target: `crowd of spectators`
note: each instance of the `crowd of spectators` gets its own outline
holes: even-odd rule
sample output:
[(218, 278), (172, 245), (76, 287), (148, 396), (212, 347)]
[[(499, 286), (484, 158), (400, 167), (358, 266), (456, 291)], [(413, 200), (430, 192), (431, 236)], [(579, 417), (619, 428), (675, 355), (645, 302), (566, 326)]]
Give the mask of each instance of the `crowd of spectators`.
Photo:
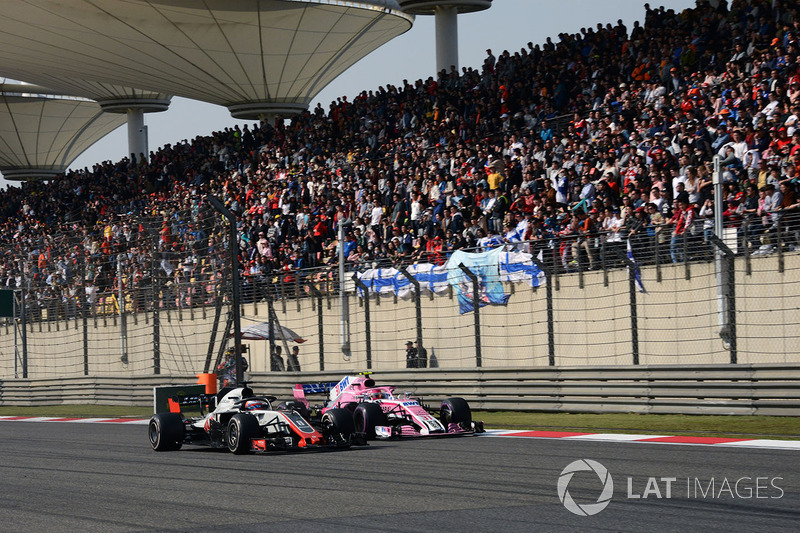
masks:
[[(23, 276), (36, 294), (76, 299), (86, 282), (88, 294), (118, 289), (120, 271), (124, 287), (151, 286), (154, 274), (164, 284), (214, 280), (224, 276), (226, 231), (207, 201), (208, 194), (221, 199), (238, 218), (238, 253), (245, 282), (272, 277), (290, 283), (308, 271), (332, 270), (338, 263), (339, 232), (348, 270), (424, 261), (442, 264), (453, 249), (484, 249), (520, 240), (564, 270), (599, 267), (602, 253), (613, 259), (627, 240), (641, 260), (653, 259), (653, 242), (662, 243), (667, 261), (685, 261), (683, 242), (692, 234), (707, 238), (713, 224), (714, 202), (723, 203), (726, 225), (739, 227), (741, 245), (762, 251), (782, 222), (790, 245), (798, 224), (792, 214), (800, 209), (797, 174), (800, 163), (800, 8), (789, 0), (697, 0), (697, 6), (679, 13), (645, 4), (645, 24), (602, 24), (495, 56), (490, 49), (481, 67), (444, 70), (436, 77), (366, 90), (351, 101), (345, 97), (290, 119), (230, 128), (115, 163), (107, 161), (44, 183), (28, 183), (0, 194), (0, 285), (20, 286)], [(724, 198), (714, 198), (713, 156), (719, 155)]]

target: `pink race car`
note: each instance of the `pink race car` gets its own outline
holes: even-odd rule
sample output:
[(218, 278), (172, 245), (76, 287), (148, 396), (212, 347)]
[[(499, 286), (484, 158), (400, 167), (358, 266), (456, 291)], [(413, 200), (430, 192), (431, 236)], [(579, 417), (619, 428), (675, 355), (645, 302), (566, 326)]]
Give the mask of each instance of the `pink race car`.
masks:
[[(330, 409), (344, 408), (352, 412), (356, 431), (366, 434), (367, 438), (384, 438), (413, 436), (462, 435), (484, 432), (483, 423), (473, 421), (468, 403), (462, 398), (455, 397), (444, 399), (438, 409), (424, 405), (421, 398), (413, 396), (409, 393), (395, 394), (394, 386), (376, 386), (374, 380), (366, 374), (346, 376), (336, 383), (297, 384), (294, 389), (295, 401), (286, 403), (284, 407), (298, 410), (302, 416), (320, 417)], [(310, 406), (306, 394), (329, 394), (328, 400), (324, 405)]]

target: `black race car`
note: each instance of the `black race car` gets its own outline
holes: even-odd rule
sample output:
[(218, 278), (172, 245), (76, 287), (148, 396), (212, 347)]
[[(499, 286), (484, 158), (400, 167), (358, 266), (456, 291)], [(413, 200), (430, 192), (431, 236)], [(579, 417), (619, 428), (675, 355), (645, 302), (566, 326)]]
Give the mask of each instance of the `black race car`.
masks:
[[(151, 446), (156, 451), (174, 451), (187, 444), (226, 448), (235, 454), (257, 453), (278, 450), (301, 450), (347, 448), (357, 444), (366, 444), (365, 435), (355, 432), (352, 414), (344, 409), (329, 410), (319, 421), (311, 423), (293, 409), (272, 409), (275, 398), (270, 396), (256, 396), (248, 386), (232, 388), (225, 388), (215, 395), (203, 394), (191, 397), (169, 399), (170, 412), (154, 414), (148, 423), (148, 435)], [(187, 418), (181, 412), (181, 406), (199, 406), (202, 416)]]

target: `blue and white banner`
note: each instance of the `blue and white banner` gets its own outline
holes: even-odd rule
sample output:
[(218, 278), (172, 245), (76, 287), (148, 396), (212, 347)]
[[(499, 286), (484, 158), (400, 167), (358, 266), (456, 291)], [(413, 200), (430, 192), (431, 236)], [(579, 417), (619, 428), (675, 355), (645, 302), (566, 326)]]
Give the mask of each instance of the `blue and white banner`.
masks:
[[(365, 284), (370, 292), (385, 295), (396, 295), (401, 298), (409, 298), (413, 296), (414, 286), (400, 271), (394, 268), (387, 269), (370, 269), (358, 275), (361, 282)], [(432, 292), (436, 294), (446, 291), (448, 287), (447, 274), (445, 266), (438, 266), (428, 263), (410, 265), (406, 270), (420, 285), (420, 290)], [(359, 289), (359, 294), (363, 297), (363, 291)]]
[(478, 301), (480, 306), (492, 304), (497, 305), (505, 305), (510, 297), (504, 293), (499, 267), (502, 255), (507, 253), (501, 247), (487, 252), (471, 253), (458, 250), (453, 253), (445, 265), (448, 272), (448, 281), (453, 288), (459, 303), (459, 312), (463, 314), (474, 310), (474, 285), (472, 281), (460, 267), (462, 265), (478, 277)]
[[(473, 283), (459, 267), (461, 263), (479, 278), (481, 306), (490, 304), (503, 305), (507, 303), (509, 296), (504, 293), (503, 282), (526, 283), (532, 287), (542, 286), (545, 281), (544, 273), (533, 263), (531, 254), (513, 250), (512, 245), (485, 252), (473, 253), (455, 250), (445, 265), (439, 266), (427, 263), (412, 265), (407, 268), (408, 273), (420, 284), (420, 290), (441, 294), (451, 285), (458, 298), (461, 314), (473, 311)], [(366, 286), (369, 292), (387, 296), (392, 295), (406, 299), (414, 295), (414, 286), (398, 269), (371, 269), (359, 274), (359, 278)], [(359, 289), (358, 294), (363, 297), (365, 292)]]
[[(407, 271), (420, 285), (420, 290), (431, 292), (436, 294), (446, 291), (448, 286), (447, 277), (447, 273), (444, 266), (436, 266), (432, 264), (424, 263), (412, 265), (407, 267)], [(399, 271), (395, 277), (395, 290), (398, 297), (403, 298), (411, 298), (415, 290), (413, 284)]]
[(504, 282), (524, 282), (528, 284), (533, 288), (543, 286), (545, 282), (545, 274), (532, 260), (532, 254), (513, 251), (505, 251), (500, 257), (499, 268), (500, 280)]

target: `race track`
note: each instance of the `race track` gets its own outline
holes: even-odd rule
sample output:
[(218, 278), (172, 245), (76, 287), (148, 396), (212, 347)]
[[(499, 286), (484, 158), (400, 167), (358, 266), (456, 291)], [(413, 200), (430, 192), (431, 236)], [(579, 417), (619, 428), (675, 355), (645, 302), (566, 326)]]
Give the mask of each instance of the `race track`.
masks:
[[(234, 456), (227, 452), (188, 447), (178, 452), (156, 453), (148, 445), (145, 426), (133, 425), (7, 422), (0, 424), (1, 531), (315, 531), (534, 531), (594, 530), (623, 531), (796, 531), (800, 518), (800, 463), (797, 451), (655, 444), (475, 437), (381, 442), (340, 452)], [(593, 516), (578, 516), (567, 511), (558, 498), (557, 485), (563, 468), (583, 457), (603, 464), (614, 479), (613, 498), (605, 509)], [(575, 503), (594, 503), (601, 493), (602, 481), (592, 472), (577, 472), (567, 486)], [(648, 498), (628, 498), (646, 493), (650, 482)], [(672, 497), (665, 495), (669, 483)]]

